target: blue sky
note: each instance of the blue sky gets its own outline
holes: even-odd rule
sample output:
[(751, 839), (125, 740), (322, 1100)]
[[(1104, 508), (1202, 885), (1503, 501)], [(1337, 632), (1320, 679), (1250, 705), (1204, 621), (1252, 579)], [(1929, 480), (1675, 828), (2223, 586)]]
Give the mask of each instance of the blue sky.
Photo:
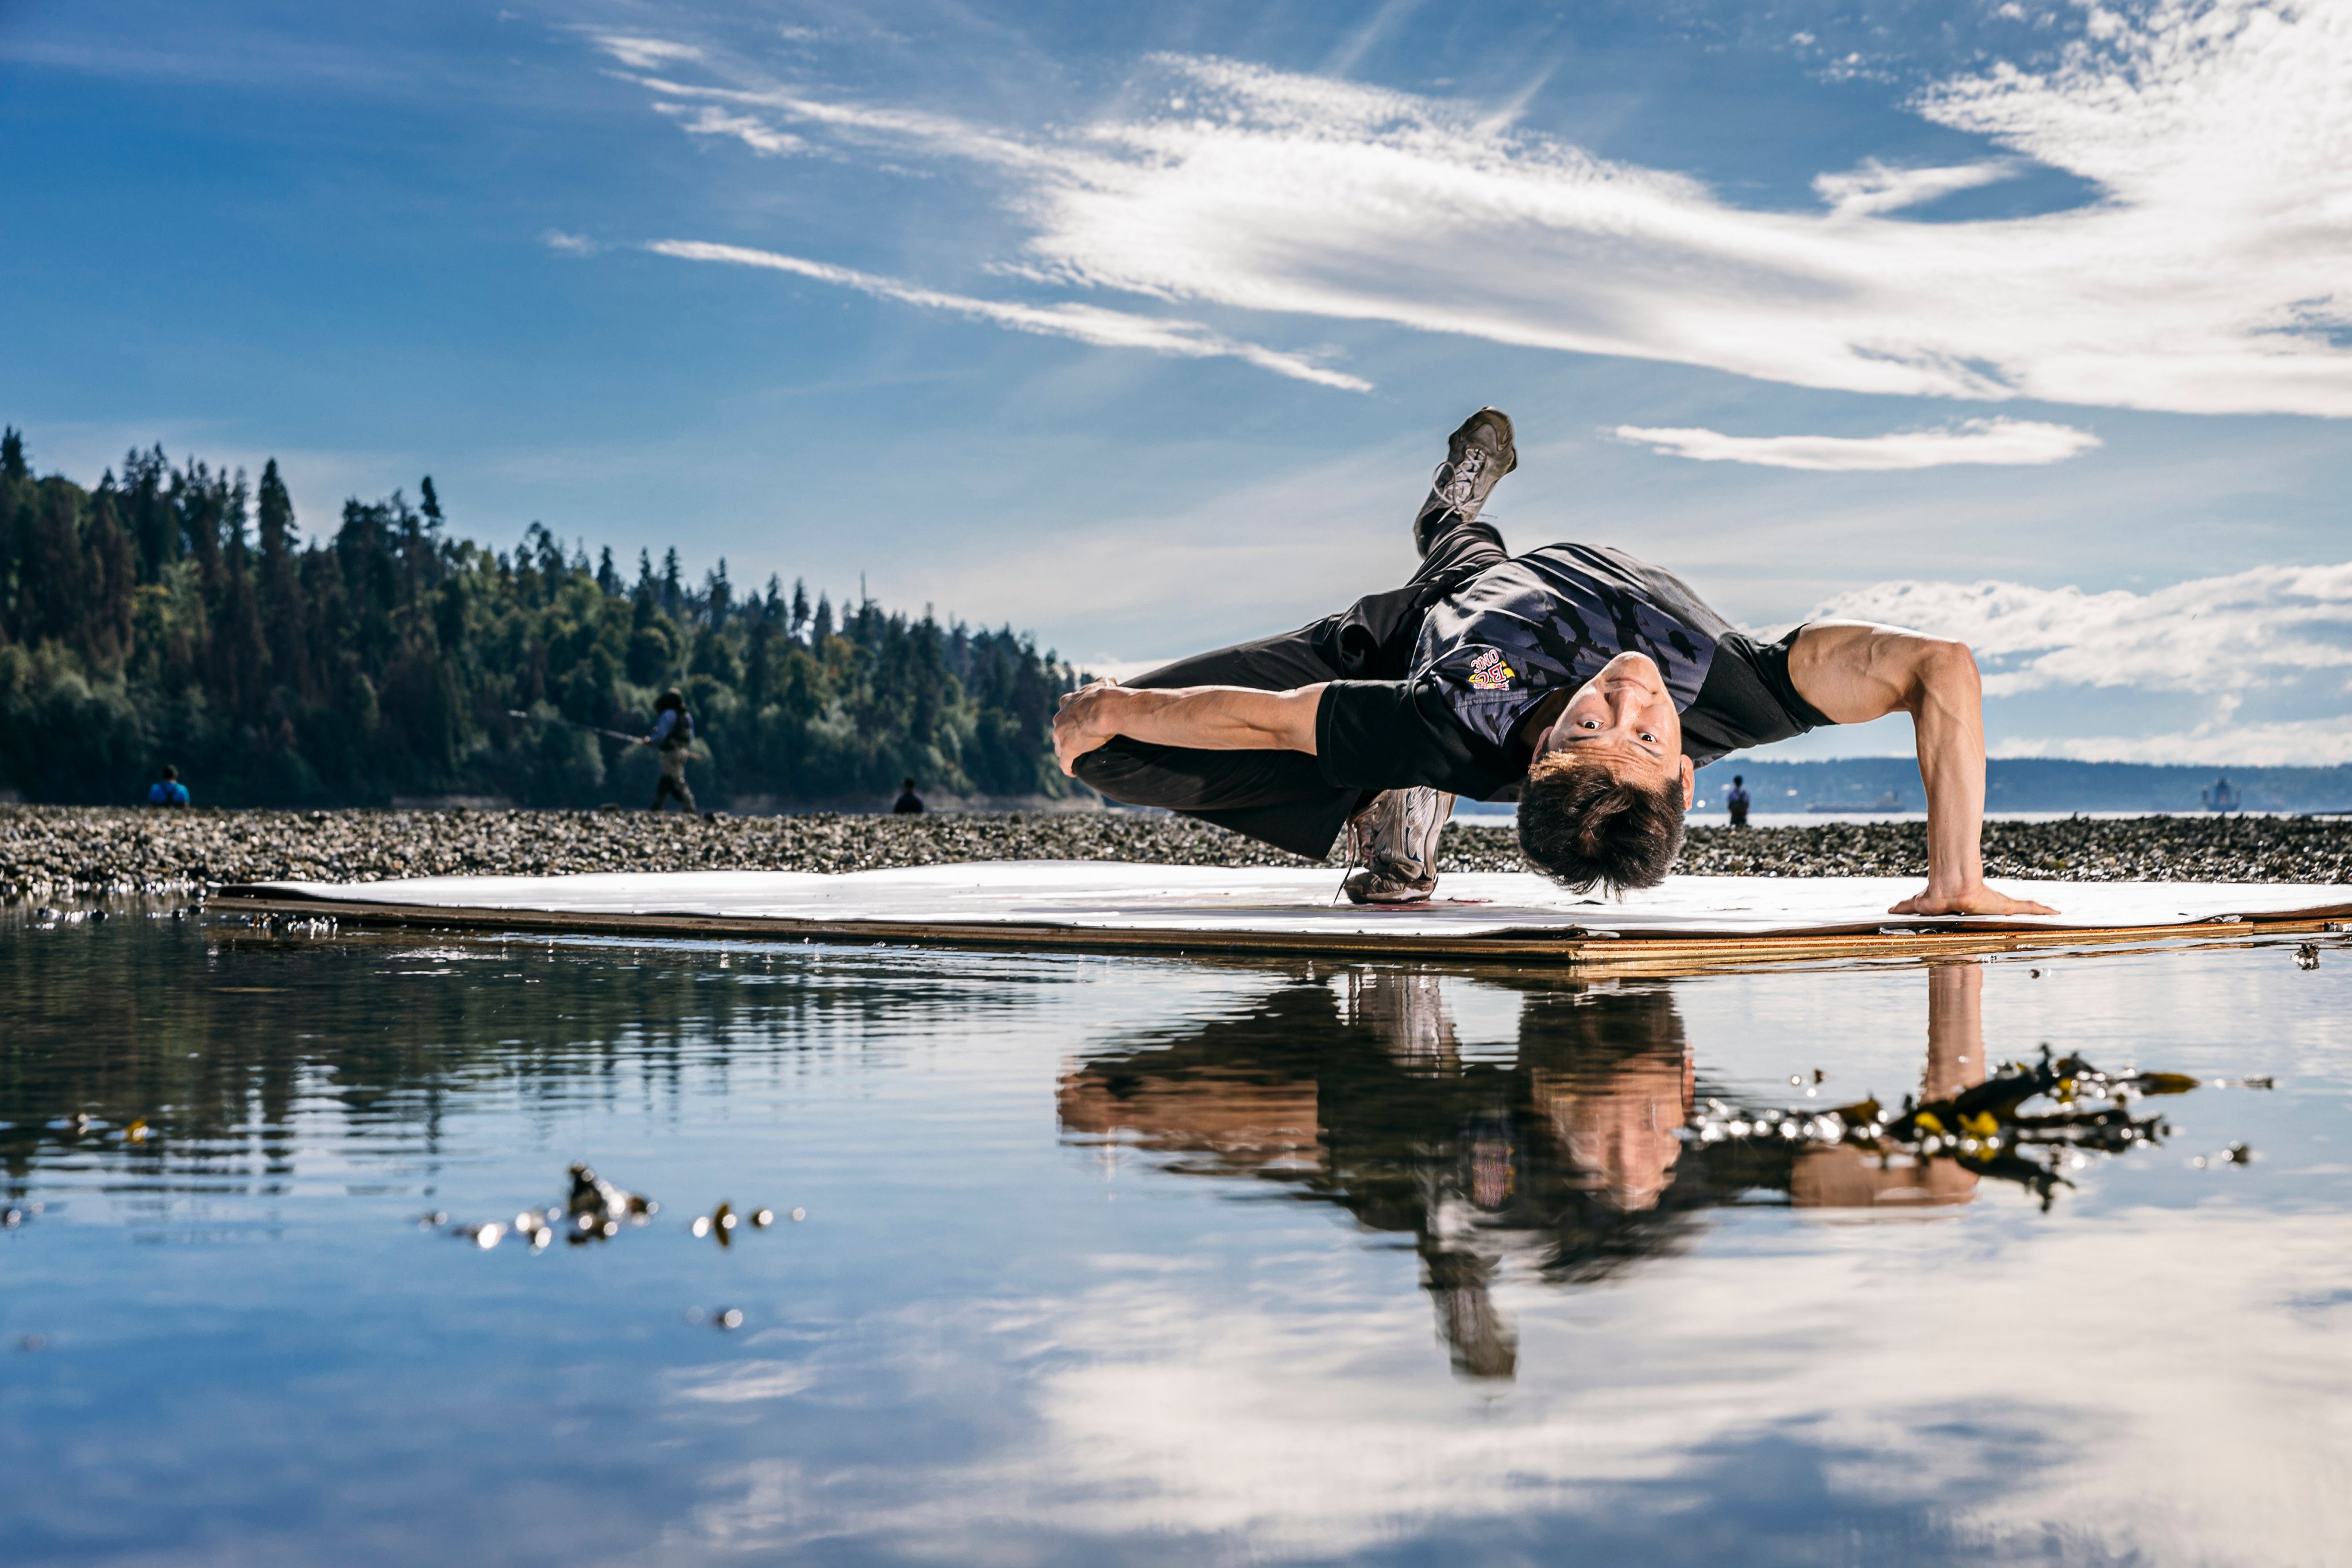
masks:
[[(92, 479), (134, 441), (232, 464), (279, 458), (307, 526), (429, 472), (461, 530), (502, 543), (536, 518), (566, 537), (830, 589), (1029, 629), (1081, 663), (1124, 668), (1304, 621), (1408, 571), (1407, 523), (1448, 428), (1482, 402), (1514, 414), (1523, 458), (1491, 511), (1517, 545), (1576, 537), (1624, 546), (1679, 571), (1736, 621), (1768, 628), (1832, 608), (1967, 635), (1987, 664), (1996, 752), (2248, 763), (2352, 761), (2352, 3), (1498, 5), (425, 5), (393, 7), (19, 2), (0, 5), (0, 118), (9, 168), (0, 416), (26, 429), (36, 466)], [(1900, 721), (1795, 742), (1809, 756), (1908, 749)]]

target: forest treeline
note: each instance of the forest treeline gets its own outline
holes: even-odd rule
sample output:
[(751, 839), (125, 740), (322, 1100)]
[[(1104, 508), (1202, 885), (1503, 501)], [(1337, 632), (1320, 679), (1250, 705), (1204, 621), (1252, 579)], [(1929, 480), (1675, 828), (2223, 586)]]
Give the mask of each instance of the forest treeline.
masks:
[(623, 571), (606, 548), (594, 562), (535, 522), (516, 549), (499, 552), (453, 535), (429, 477), (416, 496), (348, 501), (331, 534), (303, 536), (274, 459), (254, 483), (190, 458), (175, 468), (160, 447), (131, 453), (93, 488), (31, 472), (19, 432), (0, 437), (0, 782), (31, 802), (137, 801), (160, 765), (175, 763), (202, 805), (382, 805), (396, 796), (488, 795), (536, 805), (639, 805), (650, 794), (656, 757), (581, 726), (645, 733), (665, 687), (683, 689), (709, 756), (689, 771), (704, 805), (856, 805), (894, 791), (904, 775), (957, 795), (1067, 795), (1050, 753), (1050, 716), (1076, 673), (1024, 636), (886, 612), (869, 599), (838, 607), (775, 579), (740, 597), (721, 562), (697, 584), (683, 578), (675, 549)]

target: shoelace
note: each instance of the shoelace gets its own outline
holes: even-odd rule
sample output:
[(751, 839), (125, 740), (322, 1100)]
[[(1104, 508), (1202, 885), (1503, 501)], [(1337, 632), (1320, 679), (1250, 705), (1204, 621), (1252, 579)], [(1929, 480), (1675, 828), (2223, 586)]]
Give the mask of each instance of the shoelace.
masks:
[[(1467, 448), (1462, 458), (1452, 463), (1453, 474), (1438, 489), (1438, 493), (1451, 505), (1458, 508), (1466, 505), (1474, 491), (1476, 479), (1486, 465), (1486, 454), (1481, 447)], [(1442, 476), (1449, 465), (1441, 463), (1439, 471)]]

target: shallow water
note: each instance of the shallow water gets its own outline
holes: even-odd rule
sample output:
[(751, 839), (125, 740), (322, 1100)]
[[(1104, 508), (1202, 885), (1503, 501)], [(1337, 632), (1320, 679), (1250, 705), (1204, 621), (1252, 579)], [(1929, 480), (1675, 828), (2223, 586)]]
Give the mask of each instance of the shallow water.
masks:
[[(908, 950), (289, 935), (121, 908), (104, 923), (0, 923), (0, 1199), (18, 1218), (0, 1237), (0, 1562), (960, 1562), (2317, 1563), (2352, 1561), (2352, 949), (2248, 949), (1574, 985), (1532, 972), (994, 955)], [(2036, 1148), (2066, 1184), (2011, 1182), (1943, 1157), (1677, 1132), (1861, 1100), (1948, 1096), (2045, 1044), (2103, 1067), (2197, 1075), (2206, 1087), (2131, 1105), (2157, 1141)], [(576, 1160), (661, 1207), (593, 1240), (562, 1210)], [(556, 1206), (552, 1244), (449, 1234)], [(720, 1200), (774, 1222), (696, 1236)]]

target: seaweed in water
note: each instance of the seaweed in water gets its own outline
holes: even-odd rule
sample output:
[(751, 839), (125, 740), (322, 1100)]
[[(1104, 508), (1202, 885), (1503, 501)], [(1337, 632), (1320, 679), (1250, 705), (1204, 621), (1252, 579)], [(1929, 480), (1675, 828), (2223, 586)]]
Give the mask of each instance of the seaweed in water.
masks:
[[(2171, 1130), (2159, 1115), (2135, 1115), (2132, 1103), (2138, 1099), (2182, 1094), (2200, 1087), (2198, 1079), (2176, 1073), (2103, 1070), (2076, 1054), (2054, 1058), (2045, 1046), (2037, 1063), (2012, 1062), (1979, 1083), (1923, 1104), (1907, 1096), (1901, 1110), (1890, 1116), (1874, 1098), (1827, 1110), (1759, 1110), (1736, 1109), (1714, 1099), (1693, 1114), (1685, 1136), (1704, 1147), (1732, 1141), (1770, 1140), (1791, 1148), (1846, 1145), (1881, 1159), (1946, 1160), (1976, 1175), (2013, 1182), (2037, 1194), (2047, 1210), (2060, 1187), (2074, 1185), (2060, 1171), (2068, 1161), (2084, 1152), (2124, 1153), (2137, 1146), (2157, 1146)], [(2244, 1087), (2269, 1087), (2270, 1079), (2244, 1079)], [(2028, 1111), (2035, 1101), (2045, 1101), (2052, 1109)]]

